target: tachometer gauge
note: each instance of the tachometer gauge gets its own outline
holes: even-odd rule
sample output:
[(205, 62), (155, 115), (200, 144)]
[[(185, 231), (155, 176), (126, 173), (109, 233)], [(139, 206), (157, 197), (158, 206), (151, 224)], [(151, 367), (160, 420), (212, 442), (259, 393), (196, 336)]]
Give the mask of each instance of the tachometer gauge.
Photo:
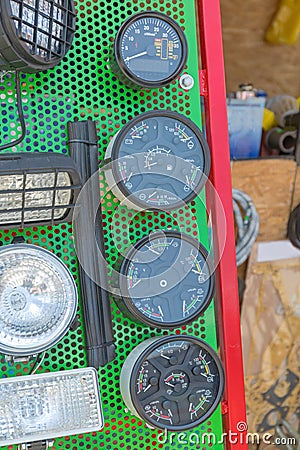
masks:
[(105, 173), (108, 184), (116, 196), (128, 206), (137, 210), (152, 209), (171, 210), (181, 207), (195, 198), (203, 188), (210, 170), (210, 153), (207, 143), (198, 127), (190, 120), (178, 113), (169, 111), (150, 111), (139, 115), (130, 121), (114, 136), (107, 149), (105, 157), (107, 163)]
[(214, 411), (219, 403), (223, 392), (224, 384), (224, 372), (218, 356), (212, 348), (200, 339), (191, 336), (181, 335), (171, 335), (173, 336), (156, 337), (145, 341), (138, 345), (128, 356), (122, 368), (120, 379), (121, 393), (125, 403), (131, 413), (143, 420), (151, 426), (156, 428), (177, 431), (191, 429), (208, 419)]
[(123, 83), (135, 88), (145, 87), (148, 88), (154, 88), (167, 85), (177, 78), (184, 68), (187, 60), (187, 44), (185, 36), (180, 26), (172, 19), (166, 15), (156, 12), (148, 11), (136, 14), (128, 18), (119, 29), (115, 39), (110, 59), (111, 67), (113, 71), (116, 75)]
[(128, 251), (120, 267), (120, 277), (119, 281), (120, 297), (117, 301), (121, 310), (134, 319), (153, 327), (162, 328), (175, 328), (186, 324), (192, 321), (204, 311), (211, 301), (214, 290), (214, 279), (212, 265), (208, 257), (206, 249), (194, 238), (176, 231), (166, 231), (153, 233), (141, 239)]

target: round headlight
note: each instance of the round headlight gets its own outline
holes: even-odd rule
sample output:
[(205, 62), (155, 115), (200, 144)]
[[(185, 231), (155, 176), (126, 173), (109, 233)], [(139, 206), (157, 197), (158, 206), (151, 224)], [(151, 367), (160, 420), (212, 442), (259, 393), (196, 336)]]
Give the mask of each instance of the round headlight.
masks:
[(0, 11), (0, 70), (20, 70), (26, 72), (35, 72), (53, 67), (58, 64), (65, 55), (71, 46), (75, 31), (75, 9), (73, 0), (1, 0)]
[(58, 342), (66, 333), (75, 317), (77, 306), (77, 290), (72, 276), (64, 264), (52, 253), (42, 248), (27, 244), (15, 244), (2, 247), (0, 251), (0, 352), (7, 355), (18, 356), (26, 356), (35, 354), (46, 350)]

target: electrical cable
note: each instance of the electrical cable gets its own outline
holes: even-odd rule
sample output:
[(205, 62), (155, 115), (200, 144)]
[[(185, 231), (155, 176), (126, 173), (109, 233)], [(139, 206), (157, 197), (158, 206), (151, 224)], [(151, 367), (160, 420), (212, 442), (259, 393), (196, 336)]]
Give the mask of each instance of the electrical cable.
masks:
[(103, 258), (106, 262), (101, 205), (99, 177), (91, 177), (99, 171), (98, 162), (98, 140), (95, 122), (88, 120), (86, 121), (68, 122), (70, 156), (74, 159), (82, 178), (82, 183), (86, 184), (79, 208), (79, 212), (74, 221), (74, 234), (77, 253), (79, 257), (79, 274), (82, 296), (83, 314), (86, 338), (86, 345), (88, 365), (97, 369), (111, 361), (115, 358), (115, 347), (113, 333), (113, 328), (106, 266), (98, 258), (97, 249), (101, 252)]
[(35, 374), (42, 364), (45, 358), (46, 354), (46, 352), (42, 352), (44, 353), (38, 355), (34, 364), (29, 373), (29, 375)]
[(248, 257), (251, 251), (252, 246), (256, 240), (259, 230), (259, 217), (252, 199), (245, 193), (236, 189), (232, 189), (233, 203), (233, 208), (237, 230), (236, 252), (237, 266), (240, 266)]
[(17, 109), (21, 126), (21, 136), (17, 139), (11, 142), (4, 144), (0, 146), (0, 151), (13, 147), (17, 145), (22, 142), (25, 137), (26, 131), (26, 127), (23, 109), (22, 108), (21, 87), (20, 77), (20, 73), (19, 71), (15, 71), (16, 83), (17, 105)]

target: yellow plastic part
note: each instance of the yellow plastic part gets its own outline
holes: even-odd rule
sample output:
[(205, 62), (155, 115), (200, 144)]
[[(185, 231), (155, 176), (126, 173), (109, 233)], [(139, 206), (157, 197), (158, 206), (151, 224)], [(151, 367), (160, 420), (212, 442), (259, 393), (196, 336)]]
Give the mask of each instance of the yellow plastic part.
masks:
[(278, 44), (295, 44), (300, 36), (300, 0), (281, 0), (279, 8), (275, 16), (266, 33), (265, 38), (268, 42)]
[(300, 97), (299, 98), (298, 96), (297, 101), (299, 105), (299, 109), (300, 107)]
[(262, 127), (264, 131), (267, 131), (276, 126), (277, 124), (274, 113), (272, 111), (265, 108), (264, 110), (263, 121)]

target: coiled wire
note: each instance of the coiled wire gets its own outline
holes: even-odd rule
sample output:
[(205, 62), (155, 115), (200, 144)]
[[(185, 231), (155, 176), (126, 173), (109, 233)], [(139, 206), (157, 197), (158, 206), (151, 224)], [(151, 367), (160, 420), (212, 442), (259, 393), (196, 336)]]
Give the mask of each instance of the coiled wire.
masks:
[(255, 206), (251, 198), (245, 192), (235, 189), (232, 190), (233, 202), (233, 208), (237, 230), (236, 251), (237, 266), (240, 266), (248, 257), (251, 251), (251, 249), (258, 235), (259, 229), (259, 217)]

